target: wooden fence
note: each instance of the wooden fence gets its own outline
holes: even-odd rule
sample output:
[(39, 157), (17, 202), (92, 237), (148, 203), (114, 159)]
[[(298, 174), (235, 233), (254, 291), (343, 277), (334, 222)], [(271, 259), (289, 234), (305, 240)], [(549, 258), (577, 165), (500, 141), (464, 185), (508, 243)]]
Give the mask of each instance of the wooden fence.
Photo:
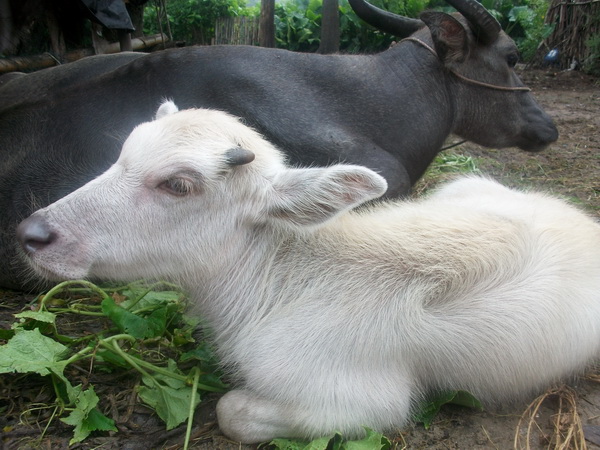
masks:
[(215, 23), (215, 33), (214, 44), (237, 45), (259, 45), (259, 18), (253, 18), (240, 16), (238, 17), (226, 17), (217, 19)]

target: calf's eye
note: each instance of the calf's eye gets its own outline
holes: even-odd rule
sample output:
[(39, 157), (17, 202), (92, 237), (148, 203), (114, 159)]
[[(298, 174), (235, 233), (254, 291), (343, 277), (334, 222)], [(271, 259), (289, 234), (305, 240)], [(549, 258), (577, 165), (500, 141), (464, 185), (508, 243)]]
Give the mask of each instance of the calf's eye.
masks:
[(173, 177), (165, 180), (161, 182), (157, 187), (162, 190), (171, 195), (180, 197), (188, 195), (193, 193), (197, 190), (196, 186), (192, 180), (186, 178), (180, 177)]

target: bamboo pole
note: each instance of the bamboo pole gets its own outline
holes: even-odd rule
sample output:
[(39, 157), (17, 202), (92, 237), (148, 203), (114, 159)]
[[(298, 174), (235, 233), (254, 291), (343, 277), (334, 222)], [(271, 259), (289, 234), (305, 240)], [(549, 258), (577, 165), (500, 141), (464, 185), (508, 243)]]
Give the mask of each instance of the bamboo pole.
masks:
[[(44, 54), (24, 57), (0, 58), (0, 74), (3, 73), (18, 71), (30, 71), (37, 70), (75, 61), (84, 57), (91, 56), (95, 53), (90, 49), (83, 49), (66, 53), (60, 61), (52, 55), (48, 53)], [(136, 38), (131, 40), (133, 50), (141, 50), (146, 48), (167, 41), (166, 35), (160, 33), (155, 35)], [(109, 45), (105, 48), (104, 53), (118, 53), (121, 45), (117, 42)]]

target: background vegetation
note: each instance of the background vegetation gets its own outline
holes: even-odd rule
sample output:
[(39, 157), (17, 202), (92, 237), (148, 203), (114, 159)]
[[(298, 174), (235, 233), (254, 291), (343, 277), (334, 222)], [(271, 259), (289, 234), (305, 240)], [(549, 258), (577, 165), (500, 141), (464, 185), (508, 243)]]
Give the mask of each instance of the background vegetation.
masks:
[(211, 39), (214, 35), (214, 25), (217, 18), (224, 17), (234, 17), (242, 15), (254, 16), (260, 13), (259, 7), (250, 7), (246, 6), (245, 0), (167, 0), (165, 4), (167, 17), (162, 17), (161, 3), (157, 1), (148, 3), (144, 10), (144, 34), (152, 34), (160, 32), (167, 28), (167, 23), (162, 23), (166, 19), (174, 39), (178, 41), (184, 41), (188, 44), (197, 44), (206, 45), (211, 43)]
[[(169, 24), (175, 40), (182, 40), (189, 44), (207, 44), (214, 33), (213, 25), (216, 18), (224, 16), (233, 17), (243, 15), (257, 18), (260, 12), (260, 4), (249, 6), (242, 0), (168, 0), (166, 4)], [(504, 30), (516, 41), (525, 62), (534, 56), (541, 41), (551, 33), (553, 27), (544, 23), (545, 15), (549, 5), (549, 0), (483, 0), (483, 3), (501, 23)], [(296, 51), (313, 52), (317, 50), (320, 40), (322, 0), (282, 0), (277, 2), (275, 11), (276, 43), (278, 47)], [(346, 0), (340, 0), (340, 24), (341, 40), (340, 51), (345, 52), (374, 52), (386, 48), (392, 42), (393, 37), (380, 32), (362, 22), (354, 13)], [(442, 0), (371, 0), (373, 4), (389, 11), (411, 17), (417, 17), (423, 10), (433, 8), (448, 11), (452, 9)], [(145, 33), (149, 34), (158, 32), (157, 5), (150, 3), (145, 9)]]

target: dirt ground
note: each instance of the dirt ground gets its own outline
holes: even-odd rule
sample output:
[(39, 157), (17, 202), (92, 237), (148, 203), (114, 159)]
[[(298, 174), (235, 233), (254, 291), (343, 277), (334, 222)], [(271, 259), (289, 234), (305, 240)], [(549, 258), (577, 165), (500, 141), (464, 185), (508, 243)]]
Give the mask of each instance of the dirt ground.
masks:
[[(529, 154), (516, 149), (490, 150), (468, 143), (451, 150), (456, 153), (473, 156), (480, 170), (510, 185), (551, 191), (581, 205), (600, 220), (600, 82), (576, 72), (555, 72), (523, 69), (522, 77), (533, 89), (534, 95), (556, 121), (560, 134), (559, 140), (541, 153)], [(420, 425), (411, 426), (390, 437), (399, 448), (434, 449), (586, 448), (600, 448), (600, 375), (600, 370), (591, 369), (588, 375), (571, 380), (568, 384), (550, 390), (537, 410), (531, 401), (492, 410), (478, 411), (455, 406), (445, 407), (428, 431)], [(163, 425), (143, 406), (137, 402), (134, 389), (136, 381), (130, 372), (117, 377), (113, 374), (96, 374), (91, 376), (83, 366), (76, 375), (85, 383), (93, 383), (100, 398), (102, 410), (116, 421), (120, 432), (100, 434), (70, 448), (150, 449), (159, 448), (180, 448), (185, 431), (185, 425), (166, 433)], [(36, 409), (36, 405), (52, 402), (52, 390), (41, 377), (2, 375), (0, 379), (0, 447), (8, 450), (33, 448), (54, 449), (67, 448), (72, 428), (54, 419), (40, 441), (40, 437), (53, 410)], [(219, 433), (214, 416), (214, 407), (217, 397), (208, 397), (201, 403), (192, 434), (195, 449), (252, 449), (229, 441)], [(23, 298), (19, 293), (0, 292), (0, 328), (8, 328), (13, 321), (12, 313), (22, 306)], [(418, 191), (430, 186), (431, 180), (420, 183)], [(570, 436), (574, 438), (568, 446), (559, 447)], [(526, 414), (528, 407), (533, 411), (531, 415)]]

